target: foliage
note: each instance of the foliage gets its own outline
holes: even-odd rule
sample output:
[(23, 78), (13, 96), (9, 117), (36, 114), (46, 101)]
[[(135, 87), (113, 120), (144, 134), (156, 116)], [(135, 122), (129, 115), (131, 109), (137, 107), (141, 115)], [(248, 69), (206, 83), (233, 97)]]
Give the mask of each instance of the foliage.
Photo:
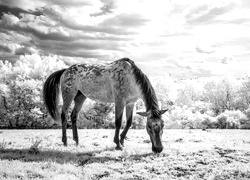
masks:
[[(218, 79), (200, 79), (176, 81), (169, 77), (165, 77), (162, 79), (154, 77), (151, 81), (157, 95), (160, 107), (166, 109), (171, 109), (163, 115), (166, 128), (188, 128), (192, 129), (197, 128), (235, 128), (250, 129), (250, 112), (249, 108), (250, 102), (250, 79), (246, 78), (240, 81), (230, 78)], [(67, 67), (65, 63), (56, 56), (51, 55), (47, 56), (42, 56), (37, 54), (20, 56), (19, 60), (12, 64), (7, 61), (0, 61), (0, 128), (57, 128), (61, 126), (48, 115), (42, 100), (42, 90), (43, 84), (47, 76), (57, 70)], [(79, 115), (78, 128), (115, 128), (114, 104), (108, 104), (88, 101), (84, 103), (84, 106)], [(131, 128), (140, 129), (145, 127), (146, 119), (136, 115), (136, 111), (140, 109), (145, 109), (144, 104), (142, 100), (137, 100), (135, 107), (134, 114)], [(126, 122), (125, 112), (124, 114), (122, 127), (124, 127)]]
[(1, 86), (0, 95), (0, 113), (3, 115), (0, 117), (0, 121), (3, 127), (8, 128), (47, 128), (52, 127), (53, 121), (52, 119), (48, 118), (47, 113), (43, 104), (42, 99), (42, 91), (43, 83), (46, 77), (52, 72), (58, 69), (60, 69), (66, 66), (62, 61), (58, 61), (55, 56), (48, 56), (30, 55), (20, 56), (20, 60), (13, 65), (6, 61), (0, 61), (0, 68), (1, 72), (0, 79), (0, 88)]
[(234, 108), (235, 99), (236, 91), (237, 87), (233, 87), (232, 83), (230, 83), (228, 79), (223, 79), (222, 81), (216, 82), (212, 81), (205, 84), (204, 89), (204, 96), (205, 100), (206, 100), (212, 104), (213, 108), (213, 109), (217, 115), (221, 112), (223, 112), (226, 110), (230, 110)]
[(8, 144), (9, 143), (4, 140), (6, 139), (3, 139), (1, 143), (0, 141), (0, 150), (6, 149), (6, 148)]
[(201, 92), (196, 87), (191, 84), (187, 83), (185, 83), (183, 87), (179, 89), (177, 97), (178, 97), (175, 101), (177, 105), (183, 106), (187, 105), (185, 106), (190, 106), (195, 103), (195, 102), (200, 100), (201, 95), (200, 94)]
[(144, 129), (146, 125), (146, 121), (145, 118), (139, 115), (135, 114), (133, 117), (133, 119), (131, 127), (133, 129)]
[(250, 78), (246, 79), (248, 80), (243, 81), (242, 85), (239, 90), (238, 93), (239, 95), (237, 103), (237, 108), (242, 110), (247, 109), (250, 105)]
[(89, 123), (85, 123), (85, 128), (91, 128), (98, 129), (103, 128), (108, 129), (106, 128), (114, 127), (114, 120), (112, 123), (112, 120), (109, 115), (113, 110), (114, 104), (105, 103), (95, 102), (94, 105), (85, 112), (82, 115), (86, 122), (87, 120), (88, 122)]

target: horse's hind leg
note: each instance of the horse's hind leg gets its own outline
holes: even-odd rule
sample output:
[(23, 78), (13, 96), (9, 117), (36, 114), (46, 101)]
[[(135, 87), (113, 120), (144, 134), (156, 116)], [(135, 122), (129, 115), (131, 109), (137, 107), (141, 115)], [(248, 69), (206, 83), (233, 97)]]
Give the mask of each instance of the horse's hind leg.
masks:
[(63, 93), (63, 103), (61, 116), (62, 126), (62, 141), (65, 147), (66, 145), (67, 147), (67, 137), (66, 133), (67, 127), (67, 122), (69, 117), (68, 116), (68, 112), (71, 104), (75, 95), (76, 94), (66, 93), (63, 92), (62, 95)]
[(76, 143), (77, 146), (79, 142), (77, 128), (77, 121), (78, 115), (81, 109), (83, 104), (86, 99), (86, 95), (85, 97), (79, 90), (78, 92), (74, 99), (75, 105), (73, 110), (71, 114), (72, 127), (73, 135), (73, 139)]
[(131, 127), (133, 114), (134, 103), (132, 104), (130, 104), (126, 106), (126, 118), (127, 120), (126, 125), (120, 136), (120, 142), (123, 147), (124, 145), (124, 140), (126, 137), (126, 135), (130, 127)]

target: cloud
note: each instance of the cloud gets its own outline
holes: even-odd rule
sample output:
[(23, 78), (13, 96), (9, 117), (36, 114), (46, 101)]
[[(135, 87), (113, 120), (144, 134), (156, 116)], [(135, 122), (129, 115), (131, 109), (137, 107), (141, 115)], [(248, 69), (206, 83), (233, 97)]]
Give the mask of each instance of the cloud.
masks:
[(148, 19), (143, 18), (143, 16), (139, 14), (135, 13), (123, 13), (121, 14), (120, 14), (105, 20), (105, 21), (100, 24), (102, 26), (106, 27), (111, 26), (116, 27), (116, 26), (125, 28), (129, 27), (131, 28), (135, 27), (139, 27), (145, 25), (145, 23), (149, 21)]
[(218, 60), (223, 64), (228, 64), (234, 59), (231, 57), (225, 57), (221, 59)]
[(192, 0), (196, 2), (194, 3), (189, 3), (188, 6), (189, 6), (185, 11), (185, 16), (187, 24), (193, 26), (198, 25), (200, 25), (217, 24), (225, 22), (219, 18), (221, 17), (231, 13), (232, 12), (236, 9), (239, 9), (241, 6), (241, 2), (236, 0), (216, 0), (204, 1), (200, 1)]
[(31, 47), (29, 47), (17, 44), (7, 44), (4, 43), (0, 44), (0, 52), (6, 53), (10, 53), (12, 55), (19, 55), (30, 54), (37, 53), (37, 50)]
[(103, 5), (104, 6), (100, 7), (100, 12), (98, 12), (90, 14), (90, 16), (91, 16), (95, 17), (109, 14), (113, 12), (116, 6), (115, 3), (116, 2), (112, 0), (104, 1), (106, 0), (102, 0)]
[(19, 55), (32, 54), (36, 54), (38, 51), (35, 49), (31, 47), (21, 47), (17, 49), (16, 48), (15, 55)]
[[(202, 75), (216, 74), (211, 69), (218, 65), (221, 67), (227, 67), (232, 64), (231, 60), (223, 57), (233, 57), (233, 61), (241, 62), (247, 60), (249, 56), (248, 50), (250, 49), (249, 21), (246, 17), (250, 16), (249, 10), (250, 6), (248, 0), (214, 0), (208, 1), (192, 0), (188, 1), (184, 0), (169, 1), (161, 0), (157, 1), (135, 0), (133, 2), (120, 0), (74, 0), (70, 1), (66, 0), (0, 0), (0, 58), (12, 60), (23, 54), (39, 53), (44, 54), (55, 54), (62, 58), (81, 61), (88, 59), (88, 61), (100, 59), (104, 61), (117, 59), (124, 56), (129, 57), (144, 66), (148, 66), (145, 71), (160, 74), (171, 72), (177, 76)], [(155, 67), (152, 71), (149, 69)]]
[(198, 53), (202, 53), (209, 54), (215, 52), (214, 50), (213, 50), (209, 47), (208, 46), (205, 50), (203, 46), (203, 48), (198, 46), (197, 45), (196, 50)]
[(17, 49), (21, 47), (19, 44), (7, 44), (3, 43), (1, 44), (0, 45), (0, 50), (5, 51), (3, 52), (8, 52), (14, 54)]
[(70, 0), (72, 1), (64, 0), (59, 0), (61, 1), (55, 0), (31, 0), (33, 1), (27, 0), (1, 0), (0, 4), (8, 7), (20, 9), (27, 11), (36, 11), (44, 7), (57, 5), (62, 6), (70, 7), (83, 6), (90, 6), (92, 1), (90, 0), (89, 1), (87, 0), (81, 1), (83, 0)]
[(41, 11), (35, 10), (37, 11), (30, 11), (32, 10), (27, 11), (17, 7), (10, 7), (5, 5), (1, 5), (0, 3), (0, 13), (1, 11), (0, 17), (1, 17), (5, 14), (13, 14), (13, 15), (18, 17), (20, 18), (22, 14), (32, 14), (38, 16), (42, 15)]
[(4, 44), (0, 44), (0, 51), (11, 53), (13, 52), (13, 49), (8, 46), (9, 45)]
[[(232, 11), (233, 8), (232, 5), (226, 5), (228, 6), (220, 7), (216, 7), (212, 9), (208, 9), (208, 7), (207, 6), (203, 6), (202, 9), (201, 14), (191, 14), (187, 15), (187, 23), (190, 24), (194, 25), (201, 24), (214, 23), (218, 23), (221, 21), (216, 20), (217, 16), (222, 15), (231, 11)], [(204, 13), (204, 12), (203, 8), (208, 10)]]
[[(75, 20), (64, 12), (64, 11), (65, 10), (60, 7), (52, 8), (48, 7), (50, 8), (44, 8), (43, 11), (44, 15), (45, 15), (55, 22), (58, 26), (60, 26), (68, 28), (72, 30), (85, 32), (87, 33), (91, 32), (92, 33), (103, 33), (115, 35), (125, 35), (134, 34), (134, 32), (130, 31), (127, 29), (120, 26), (121, 27), (112, 25), (114, 24), (109, 24), (109, 26), (103, 25), (101, 21), (101, 23), (96, 22), (95, 24), (88, 23), (87, 19), (85, 23), (80, 23)], [(92, 17), (89, 15), (88, 19), (91, 19), (95, 20), (95, 17)]]

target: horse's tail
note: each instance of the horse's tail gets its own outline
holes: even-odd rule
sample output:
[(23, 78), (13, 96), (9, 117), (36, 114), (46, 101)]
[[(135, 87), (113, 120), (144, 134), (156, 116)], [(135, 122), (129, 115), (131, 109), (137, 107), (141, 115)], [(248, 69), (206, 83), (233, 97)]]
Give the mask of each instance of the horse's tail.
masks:
[(51, 74), (46, 80), (43, 87), (43, 97), (44, 103), (49, 113), (53, 119), (58, 120), (60, 119), (58, 107), (59, 100), (60, 84), (60, 78), (63, 73), (66, 69), (62, 69)]

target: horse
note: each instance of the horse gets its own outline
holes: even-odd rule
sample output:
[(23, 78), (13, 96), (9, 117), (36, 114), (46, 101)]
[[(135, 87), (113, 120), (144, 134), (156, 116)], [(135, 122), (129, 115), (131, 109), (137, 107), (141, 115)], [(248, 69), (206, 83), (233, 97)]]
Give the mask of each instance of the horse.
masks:
[[(155, 92), (148, 78), (134, 62), (128, 58), (123, 58), (110, 63), (100, 64), (89, 64), (83, 63), (79, 64), (75, 64), (66, 69), (59, 70), (51, 74), (46, 80), (43, 87), (43, 95), (44, 103), (51, 117), (56, 120), (61, 120), (62, 126), (62, 141), (65, 147), (67, 144), (67, 135), (66, 137), (67, 122), (69, 118), (69, 111), (71, 103), (74, 101), (74, 107), (70, 115), (72, 124), (73, 138), (77, 146), (79, 142), (77, 127), (77, 123), (78, 115), (86, 98), (91, 99), (95, 101), (109, 103), (115, 103), (115, 129), (114, 142), (116, 145), (116, 150), (122, 150), (122, 146), (124, 146), (124, 140), (132, 122), (133, 111), (135, 102), (140, 98), (143, 100), (146, 108), (146, 112), (137, 112), (137, 114), (147, 117), (146, 129), (150, 137), (153, 152), (159, 153), (163, 150), (162, 137), (164, 123), (160, 116), (168, 110), (160, 110)], [(123, 114), (125, 107), (126, 109), (126, 125), (119, 137)], [(58, 106), (60, 93), (61, 91), (63, 103), (60, 116)]]

